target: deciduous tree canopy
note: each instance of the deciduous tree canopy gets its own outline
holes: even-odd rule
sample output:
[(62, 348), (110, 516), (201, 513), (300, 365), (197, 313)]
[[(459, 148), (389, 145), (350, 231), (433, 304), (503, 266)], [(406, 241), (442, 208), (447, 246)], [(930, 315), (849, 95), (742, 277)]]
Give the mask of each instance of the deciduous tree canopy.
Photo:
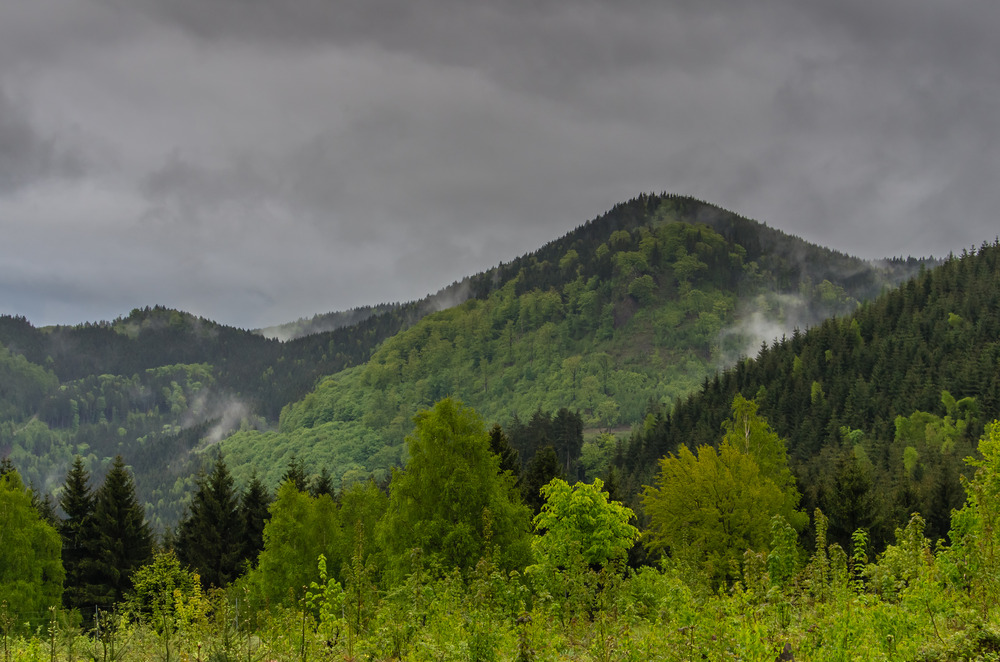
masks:
[(31, 502), (31, 496), (16, 471), (9, 471), (0, 477), (0, 595), (14, 614), (23, 614), (35, 620), (47, 607), (60, 605), (63, 588), (64, 573), (61, 558), (61, 540), (55, 529), (41, 519)]
[(404, 470), (395, 473), (391, 482), (388, 510), (380, 526), (379, 537), (387, 558), (387, 572), (399, 580), (414, 568), (410, 562), (412, 550), (419, 549), (425, 561), (449, 568), (471, 569), (480, 559), (497, 553), (502, 566), (509, 569), (523, 566), (529, 556), (529, 510), (521, 503), (512, 476), (500, 471), (499, 459), (490, 451), (489, 436), (479, 415), (453, 399), (447, 398), (415, 417), (416, 426), (407, 440), (408, 460)]

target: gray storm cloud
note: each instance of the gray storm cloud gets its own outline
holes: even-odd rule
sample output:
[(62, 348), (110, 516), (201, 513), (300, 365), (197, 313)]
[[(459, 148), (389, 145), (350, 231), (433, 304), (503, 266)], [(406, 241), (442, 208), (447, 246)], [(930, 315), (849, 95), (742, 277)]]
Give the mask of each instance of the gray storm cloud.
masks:
[(752, 3), (546, 2), (464, 3), (456, 0), (360, 1), (40, 0), (0, 5), (0, 265), (0, 312), (24, 314), (37, 324), (114, 318), (137, 306), (164, 304), (239, 327), (267, 326), (336, 309), (413, 299), (535, 248), (643, 191), (666, 191), (700, 197), (809, 240), (864, 257), (943, 254), (994, 239), (1000, 192), (994, 181), (1000, 160), (999, 6), (941, 0), (819, 1), (768, 0)]

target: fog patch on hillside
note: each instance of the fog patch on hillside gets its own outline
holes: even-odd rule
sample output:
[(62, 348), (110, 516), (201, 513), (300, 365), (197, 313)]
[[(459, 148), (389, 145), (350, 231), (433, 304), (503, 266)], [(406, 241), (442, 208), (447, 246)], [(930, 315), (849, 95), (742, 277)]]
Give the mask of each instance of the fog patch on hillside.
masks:
[(721, 370), (734, 366), (740, 359), (756, 357), (763, 345), (771, 345), (794, 334), (796, 330), (803, 331), (830, 316), (821, 314), (809, 300), (799, 294), (775, 293), (764, 293), (743, 303), (737, 313), (737, 322), (721, 331), (717, 341), (717, 367)]

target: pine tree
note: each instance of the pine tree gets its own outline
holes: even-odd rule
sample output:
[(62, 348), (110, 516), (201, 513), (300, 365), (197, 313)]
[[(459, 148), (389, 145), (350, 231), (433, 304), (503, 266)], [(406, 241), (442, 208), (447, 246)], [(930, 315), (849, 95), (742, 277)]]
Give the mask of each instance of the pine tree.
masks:
[(334, 490), (332, 480), (332, 475), (327, 467), (323, 467), (320, 473), (313, 482), (310, 488), (310, 493), (314, 498), (325, 494), (333, 496)]
[(539, 450), (525, 468), (524, 476), (521, 485), (523, 500), (532, 510), (533, 515), (538, 515), (545, 501), (540, 492), (541, 488), (555, 478), (563, 478), (559, 458), (551, 445)]
[(516, 449), (513, 448), (507, 435), (499, 424), (494, 424), (489, 432), (490, 438), (490, 450), (500, 459), (500, 472), (509, 471), (515, 480), (515, 484), (519, 484), (521, 469), (519, 455)]
[(192, 499), (187, 515), (179, 527), (176, 544), (179, 559), (194, 568), (200, 575), (204, 586), (224, 587), (238, 575), (242, 558), (240, 545), (241, 539), (241, 523), (238, 510), (238, 498), (234, 489), (234, 484), (221, 451), (214, 462), (212, 473), (200, 475), (197, 481), (198, 488)]
[(564, 407), (557, 412), (552, 421), (552, 429), (554, 445), (565, 475), (569, 477), (575, 477), (577, 461), (581, 452), (583, 441), (583, 422), (578, 412), (572, 412)]
[(95, 495), (94, 520), (95, 531), (94, 580), (97, 599), (102, 606), (120, 602), (131, 586), (131, 573), (152, 559), (152, 537), (142, 506), (136, 498), (134, 481), (120, 454), (115, 459), (110, 470)]
[(270, 517), (269, 507), (272, 501), (271, 495), (254, 469), (249, 482), (241, 497), (239, 512), (241, 523), (241, 531), (240, 554), (241, 560), (247, 561), (252, 565), (256, 565), (257, 559), (264, 546), (263, 533), (266, 524)]
[(294, 454), (289, 462), (288, 467), (280, 482), (282, 484), (286, 482), (291, 481), (300, 492), (306, 492), (308, 489), (308, 475), (306, 474), (304, 462), (296, 456)]
[(66, 516), (57, 527), (62, 539), (62, 559), (66, 577), (63, 598), (66, 608), (77, 608), (88, 615), (91, 610), (84, 608), (94, 604), (93, 588), (89, 581), (89, 573), (93, 565), (90, 561), (95, 551), (94, 538), (95, 533), (93, 521), (94, 507), (94, 496), (89, 484), (89, 474), (84, 465), (81, 457), (77, 455), (67, 475), (59, 501), (59, 504)]
[(55, 503), (50, 492), (43, 495), (41, 491), (33, 483), (29, 489), (32, 505), (36, 510), (41, 518), (48, 524), (53, 527), (57, 527), (58, 522), (58, 518), (56, 514)]

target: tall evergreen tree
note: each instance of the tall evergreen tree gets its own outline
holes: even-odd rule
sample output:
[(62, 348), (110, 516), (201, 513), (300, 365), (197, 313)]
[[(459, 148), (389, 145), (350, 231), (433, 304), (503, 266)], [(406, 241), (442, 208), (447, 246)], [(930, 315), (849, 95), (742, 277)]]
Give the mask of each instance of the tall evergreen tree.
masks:
[(266, 524), (270, 517), (269, 507), (273, 498), (254, 469), (245, 491), (241, 494), (239, 513), (241, 524), (240, 556), (242, 561), (249, 561), (251, 565), (255, 565), (259, 554), (264, 548), (263, 533)]
[(560, 461), (553, 447), (549, 445), (539, 450), (526, 467), (521, 487), (524, 503), (528, 505), (532, 510), (533, 515), (537, 515), (545, 502), (544, 497), (539, 490), (554, 478), (563, 478)]
[(59, 502), (66, 518), (61, 520), (57, 528), (62, 538), (62, 562), (66, 574), (63, 598), (64, 604), (67, 608), (77, 608), (88, 615), (91, 610), (86, 608), (95, 603), (93, 587), (88, 578), (93, 565), (91, 559), (95, 551), (94, 537), (95, 533), (93, 520), (94, 508), (94, 495), (89, 484), (90, 477), (81, 457), (77, 455), (66, 477)]
[(56, 514), (55, 503), (50, 492), (43, 494), (33, 483), (29, 489), (32, 505), (36, 510), (41, 518), (52, 527), (57, 527), (58, 522), (58, 518)]
[(94, 520), (95, 532), (94, 579), (100, 605), (109, 605), (119, 602), (131, 587), (131, 573), (152, 559), (152, 536), (145, 518), (144, 510), (136, 497), (134, 480), (122, 457), (117, 455), (101, 487), (95, 492)]
[(241, 524), (238, 508), (238, 500), (232, 479), (222, 453), (217, 455), (211, 474), (198, 476), (197, 490), (192, 499), (187, 516), (180, 524), (176, 543), (178, 558), (198, 571), (205, 586), (224, 587), (238, 576), (241, 559)]
[(562, 465), (564, 474), (568, 477), (575, 478), (576, 470), (583, 443), (583, 422), (578, 412), (573, 412), (563, 406), (555, 415), (552, 422), (552, 428), (554, 447)]
[(494, 424), (489, 432), (490, 438), (490, 450), (500, 459), (500, 472), (509, 471), (514, 479), (516, 484), (520, 483), (521, 464), (517, 450), (513, 448), (507, 435), (499, 424)]
[(291, 481), (300, 492), (305, 492), (308, 490), (309, 480), (305, 468), (304, 462), (294, 454), (290, 460), (287, 469), (280, 482), (282, 484), (286, 482)]
[(332, 496), (334, 491), (331, 473), (328, 468), (324, 466), (320, 473), (312, 483), (310, 487), (310, 493), (314, 498), (324, 494)]

